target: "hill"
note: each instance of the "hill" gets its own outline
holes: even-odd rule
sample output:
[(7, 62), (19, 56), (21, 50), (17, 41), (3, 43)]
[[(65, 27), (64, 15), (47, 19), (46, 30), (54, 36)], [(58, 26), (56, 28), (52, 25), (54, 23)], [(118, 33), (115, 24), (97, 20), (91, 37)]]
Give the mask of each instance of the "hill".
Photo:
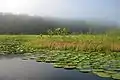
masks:
[(24, 14), (17, 15), (9, 13), (0, 13), (0, 34), (42, 34), (40, 33), (46, 34), (46, 32), (48, 29), (57, 28), (63, 28), (63, 27), (68, 29), (71, 32), (81, 33), (79, 32), (85, 33), (89, 32), (91, 30), (92, 33), (100, 33), (104, 32), (109, 29), (116, 27), (118, 27), (114, 24), (116, 23), (111, 24), (110, 25), (108, 21), (107, 23), (105, 22), (93, 21), (77, 20), (71, 20), (63, 19), (51, 18), (45, 17), (35, 16), (31, 16)]

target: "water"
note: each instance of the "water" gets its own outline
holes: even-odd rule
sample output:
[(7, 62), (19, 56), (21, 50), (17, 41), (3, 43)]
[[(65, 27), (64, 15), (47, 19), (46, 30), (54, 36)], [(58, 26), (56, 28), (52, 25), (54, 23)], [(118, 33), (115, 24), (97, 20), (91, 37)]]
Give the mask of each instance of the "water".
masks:
[(63, 69), (53, 68), (53, 65), (51, 64), (40, 63), (36, 62), (33, 60), (29, 60), (25, 61), (18, 57), (14, 57), (8, 56), (6, 57), (0, 57), (0, 80), (108, 80), (110, 79), (102, 78), (101, 78), (95, 75), (88, 73), (81, 73), (75, 70), (67, 70)]

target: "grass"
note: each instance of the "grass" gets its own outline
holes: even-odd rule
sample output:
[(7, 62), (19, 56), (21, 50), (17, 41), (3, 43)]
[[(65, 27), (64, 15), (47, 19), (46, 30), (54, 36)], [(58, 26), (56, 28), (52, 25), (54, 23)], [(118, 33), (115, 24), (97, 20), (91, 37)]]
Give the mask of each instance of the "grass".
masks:
[(105, 35), (76, 35), (78, 36), (74, 35), (69, 35), (67, 36), (51, 36), (53, 37), (44, 36), (34, 39), (36, 40), (31, 40), (25, 43), (25, 45), (28, 45), (33, 47), (42, 49), (57, 50), (66, 50), (79, 51), (92, 52), (90, 51), (95, 52), (104, 52), (108, 51), (113, 52), (119, 52), (120, 50), (120, 37), (113, 37)]
[(119, 77), (120, 71), (120, 36), (116, 35), (104, 35), (106, 34), (100, 35), (94, 35), (86, 34), (82, 34), (80, 35), (51, 35), (53, 36), (47, 35), (0, 35), (0, 53), (3, 54), (23, 54), (27, 57), (24, 58), (24, 60), (30, 59), (34, 59), (38, 62), (40, 62), (53, 63), (56, 68), (72, 69), (76, 69), (80, 71), (81, 72), (91, 72), (99, 76), (104, 77), (110, 77), (114, 79), (120, 79), (120, 75)]
[(28, 48), (28, 47), (36, 49), (58, 50), (66, 50), (77, 51), (94, 52), (119, 52), (120, 50), (120, 36), (116, 36), (100, 35), (70, 35), (64, 36), (56, 35), (58, 36), (54, 35), (53, 36), (45, 35), (41, 36), (39, 35), (0, 35), (0, 42), (2, 42), (1, 45), (2, 43), (7, 44), (7, 40), (9, 42), (16, 43), (14, 42), (18, 43), (16, 42), (22, 43), (18, 45), (22, 45), (25, 47), (23, 48)]

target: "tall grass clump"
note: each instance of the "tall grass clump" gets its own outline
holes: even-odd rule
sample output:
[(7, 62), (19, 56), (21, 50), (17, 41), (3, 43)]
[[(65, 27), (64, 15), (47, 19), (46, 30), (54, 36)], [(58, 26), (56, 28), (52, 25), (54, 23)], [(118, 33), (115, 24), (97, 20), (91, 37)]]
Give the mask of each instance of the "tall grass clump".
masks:
[(103, 34), (95, 34), (97, 35), (89, 34), (84, 34), (74, 35), (68, 34), (70, 35), (66, 34), (66, 35), (59, 32), (62, 32), (61, 29), (56, 29), (55, 31), (55, 35), (54, 33), (53, 35), (54, 31), (50, 31), (52, 32), (52, 36), (50, 33), (50, 37), (49, 37), (45, 35), (43, 35), (41, 39), (32, 40), (26, 43), (29, 43), (29, 46), (31, 46), (35, 48), (47, 49), (54, 50), (65, 50), (78, 51), (93, 52), (119, 52), (120, 50), (120, 37), (115, 35), (114, 36), (109, 33)]

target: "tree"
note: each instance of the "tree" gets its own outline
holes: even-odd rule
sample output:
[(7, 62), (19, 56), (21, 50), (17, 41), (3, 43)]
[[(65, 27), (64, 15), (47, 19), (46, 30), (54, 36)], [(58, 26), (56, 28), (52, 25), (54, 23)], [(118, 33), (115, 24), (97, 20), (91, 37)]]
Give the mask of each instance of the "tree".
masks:
[(55, 33), (50, 29), (46, 32), (50, 35), (53, 35)]
[(54, 30), (50, 29), (46, 32), (50, 35), (67, 35), (68, 34), (68, 30), (65, 28), (55, 28), (57, 29), (52, 29)]
[(57, 28), (54, 30), (54, 34), (59, 35), (67, 35), (68, 33), (67, 29), (65, 28)]
[(62, 33), (63, 35), (67, 35), (68, 34), (68, 30), (65, 28), (63, 28)]

